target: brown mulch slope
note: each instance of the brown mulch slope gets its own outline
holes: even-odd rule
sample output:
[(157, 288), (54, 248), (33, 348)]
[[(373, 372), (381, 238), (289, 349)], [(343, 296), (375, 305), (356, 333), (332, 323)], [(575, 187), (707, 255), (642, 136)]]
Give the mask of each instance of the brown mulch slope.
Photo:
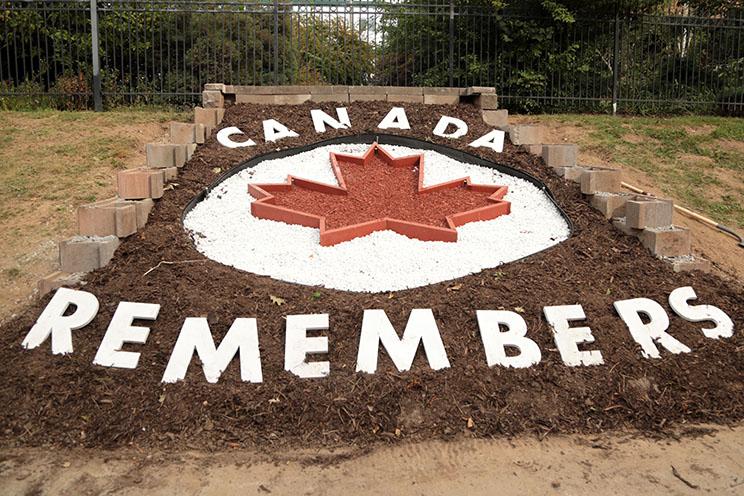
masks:
[[(391, 104), (371, 102), (348, 106), (354, 130), (314, 134), (309, 109), (319, 107), (332, 114), (333, 104), (291, 107), (239, 106), (228, 109), (222, 126), (237, 125), (258, 143), (262, 135), (261, 119), (275, 118), (299, 132), (301, 137), (239, 150), (222, 149), (213, 139), (199, 149), (179, 177), (177, 187), (158, 202), (146, 228), (123, 242), (110, 266), (89, 275), (85, 289), (97, 295), (102, 305), (98, 316), (89, 326), (73, 333), (74, 354), (53, 357), (49, 342), (32, 352), (21, 348), (21, 342), (49, 298), (27, 309), (1, 329), (0, 442), (4, 445), (46, 445), (194, 447), (213, 449), (236, 445), (364, 446), (399, 439), (446, 438), (467, 432), (467, 419), (473, 419), (472, 433), (481, 437), (522, 433), (594, 432), (628, 426), (647, 432), (664, 432), (667, 426), (702, 422), (729, 423), (744, 419), (744, 340), (740, 331), (744, 309), (744, 291), (734, 283), (701, 273), (675, 274), (668, 265), (654, 258), (634, 239), (623, 236), (588, 205), (575, 185), (559, 179), (536, 158), (508, 144), (503, 155), (479, 151), (485, 157), (523, 170), (545, 181), (576, 226), (572, 239), (527, 259), (450, 282), (389, 294), (362, 294), (296, 285), (237, 271), (205, 259), (193, 247), (179, 220), (186, 203), (217, 176), (213, 168), (229, 168), (252, 156), (281, 147), (292, 147), (344, 134), (372, 132)], [(217, 342), (236, 317), (258, 317), (264, 384), (240, 383), (236, 359), (217, 384), (208, 384), (195, 363), (182, 383), (162, 386), (160, 380), (181, 325), (186, 316), (207, 316)], [(398, 373), (383, 350), (376, 376), (354, 373), (362, 311), (382, 307), (400, 333), (412, 308), (433, 308), (452, 367), (441, 372), (431, 372), (420, 350), (411, 372)], [(474, 310), (523, 307), (529, 334), (543, 350), (543, 362), (528, 370), (488, 369), (477, 328)], [(146, 345), (127, 347), (142, 352), (137, 370), (110, 369), (91, 365), (93, 357), (119, 300), (161, 303), (162, 307)], [(299, 380), (283, 370), (284, 315), (329, 312), (330, 378)], [(672, 334), (694, 350), (686, 355), (664, 354), (661, 360), (645, 360), (611, 305), (614, 300), (644, 296), (662, 303), (670, 314)], [(569, 368), (563, 365), (541, 314), (542, 305), (582, 303), (606, 366)], [(665, 300), (671, 290), (684, 285), (693, 285), (701, 301), (721, 307), (736, 321), (734, 338), (707, 340), (696, 325), (674, 317)], [(432, 140), (431, 131), (442, 113), (467, 121), (472, 139), (488, 131), (473, 107), (405, 105), (413, 131), (400, 133)], [(160, 261), (203, 260), (197, 263), (163, 265), (144, 275)], [(435, 140), (464, 149), (468, 141)], [(271, 302), (270, 294), (287, 300), (281, 307)], [(446, 291), (454, 283), (462, 285), (458, 291)]]

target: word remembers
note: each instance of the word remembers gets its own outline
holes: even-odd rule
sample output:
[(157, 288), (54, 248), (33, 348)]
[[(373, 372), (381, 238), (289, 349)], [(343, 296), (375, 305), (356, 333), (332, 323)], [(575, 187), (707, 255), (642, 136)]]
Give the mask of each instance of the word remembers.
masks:
[[(162, 382), (171, 383), (184, 379), (195, 353), (201, 362), (205, 378), (209, 383), (216, 383), (235, 355), (239, 354), (241, 380), (260, 384), (263, 380), (256, 318), (236, 318), (220, 344), (216, 346), (206, 318), (187, 317), (183, 324), (162, 377)], [(412, 309), (401, 338), (382, 309), (364, 310), (359, 339), (356, 372), (373, 374), (377, 371), (380, 344), (384, 348), (397, 369), (402, 372), (411, 368), (418, 349), (422, 346), (429, 365), (434, 371), (449, 368), (450, 364), (432, 309)], [(51, 337), (52, 354), (73, 353), (72, 332), (88, 325), (97, 315), (100, 303), (94, 294), (60, 287), (54, 295), (22, 342), (22, 346), (28, 349), (37, 348)], [(527, 324), (519, 313), (503, 310), (476, 310), (476, 318), (488, 366), (523, 368), (536, 366), (542, 359), (541, 350), (535, 341), (527, 337)], [(110, 322), (93, 361), (94, 365), (135, 370), (141, 353), (122, 350), (126, 344), (145, 344), (150, 331), (149, 327), (133, 326), (135, 320), (155, 320), (160, 310), (160, 304), (129, 302), (120, 302)], [(636, 298), (613, 302), (616, 312), (625, 323), (633, 340), (639, 344), (643, 358), (660, 358), (660, 347), (673, 354), (690, 353), (690, 348), (667, 332), (671, 321), (665, 310), (657, 301), (646, 298)], [(308, 361), (308, 354), (328, 354), (328, 336), (308, 335), (329, 329), (329, 314), (286, 315), (284, 369), (301, 378), (318, 378), (330, 375), (330, 363), (326, 361)], [(572, 327), (570, 323), (586, 319), (582, 305), (544, 306), (543, 313), (552, 331), (555, 344), (564, 364), (571, 367), (604, 365), (602, 351), (579, 349), (594, 342), (591, 327)], [(678, 317), (691, 322), (708, 322), (713, 324), (700, 329), (706, 338), (715, 339), (732, 337), (734, 328), (732, 319), (719, 308), (708, 305), (690, 305), (697, 297), (693, 287), (676, 288), (668, 297), (670, 307)]]

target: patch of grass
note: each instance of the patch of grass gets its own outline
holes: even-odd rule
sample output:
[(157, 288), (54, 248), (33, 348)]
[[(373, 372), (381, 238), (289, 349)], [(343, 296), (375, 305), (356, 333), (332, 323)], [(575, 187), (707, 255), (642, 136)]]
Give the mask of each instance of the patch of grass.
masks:
[(17, 267), (12, 267), (10, 268), (2, 270), (4, 274), (8, 279), (13, 280), (14, 280), (20, 277), (22, 273), (21, 269)]
[(651, 177), (664, 192), (683, 204), (710, 216), (722, 223), (744, 228), (744, 194), (738, 186), (744, 184), (744, 119), (704, 116), (687, 116), (667, 118), (649, 117), (615, 117), (607, 115), (545, 115), (539, 119), (587, 129), (577, 140), (580, 146), (626, 168), (643, 172)]

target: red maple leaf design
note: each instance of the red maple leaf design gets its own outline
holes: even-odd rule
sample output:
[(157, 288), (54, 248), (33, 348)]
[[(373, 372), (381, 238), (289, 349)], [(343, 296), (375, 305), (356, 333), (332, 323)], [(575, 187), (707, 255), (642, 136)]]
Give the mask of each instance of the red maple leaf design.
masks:
[(260, 184), (249, 184), (249, 194), (255, 198), (251, 205), (251, 212), (256, 217), (320, 229), (320, 245), (329, 246), (377, 231), (389, 229), (409, 237), (427, 241), (457, 241), (456, 227), (472, 221), (488, 220), (510, 213), (510, 202), (503, 200), (508, 187), (472, 183), (468, 177), (424, 187), (424, 154), (419, 154), (395, 158), (375, 142), (363, 156), (356, 156), (331, 152), (330, 157), (333, 170), (338, 182), (338, 187), (288, 175), (286, 183)]

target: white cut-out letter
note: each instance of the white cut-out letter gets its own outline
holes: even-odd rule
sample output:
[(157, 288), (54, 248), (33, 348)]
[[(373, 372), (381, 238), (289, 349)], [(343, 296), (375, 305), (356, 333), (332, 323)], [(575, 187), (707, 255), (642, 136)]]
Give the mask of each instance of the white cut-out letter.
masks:
[[(463, 120), (447, 116), (442, 116), (433, 130), (433, 134), (441, 137), (455, 139), (465, 135), (468, 131), (468, 126)], [(446, 133), (446, 131), (450, 125), (455, 125), (455, 130), (450, 133)]]
[(692, 322), (697, 322), (712, 321), (717, 325), (713, 328), (701, 328), (704, 335), (709, 338), (716, 339), (723, 337), (726, 338), (733, 336), (733, 321), (727, 314), (717, 307), (709, 305), (699, 305), (693, 306), (688, 304), (688, 301), (697, 299), (697, 295), (692, 287), (687, 286), (675, 289), (671, 293), (669, 297), (669, 303), (672, 309), (677, 315), (686, 320)]
[(237, 142), (232, 140), (230, 136), (238, 134), (244, 134), (239, 128), (235, 127), (229, 127), (221, 129), (216, 136), (218, 142), (223, 146), (230, 148), (238, 148), (245, 147), (254, 146), (257, 144), (251, 139), (241, 142)]
[[(41, 344), (51, 335), (52, 347), (52, 354), (65, 354), (73, 352), (71, 331), (79, 329), (90, 323), (97, 314), (99, 307), (99, 303), (96, 297), (88, 292), (63, 288), (59, 288), (47, 305), (23, 341), (22, 346), (28, 349), (36, 348)], [(64, 315), (71, 304), (75, 309), (71, 315)]]
[[(509, 311), (487, 310), (477, 310), (476, 315), (481, 336), (485, 349), (488, 366), (492, 367), (496, 365), (518, 368), (525, 368), (539, 363), (541, 359), (541, 352), (537, 344), (532, 340), (526, 337), (527, 326), (524, 320), (519, 314)], [(519, 354), (515, 356), (507, 356), (505, 347), (513, 347), (519, 349)], [(499, 330), (502, 325), (506, 327), (506, 331)]]
[(263, 120), (264, 139), (268, 142), (272, 142), (285, 138), (300, 136), (299, 135), (274, 119)]
[(356, 370), (372, 374), (377, 368), (379, 345), (381, 343), (399, 371), (406, 371), (410, 369), (420, 343), (423, 342), (424, 349), (430, 367), (435, 370), (451, 367), (431, 309), (413, 309), (410, 314), (402, 338), (399, 338), (394, 328), (383, 310), (364, 310)]
[(408, 130), (410, 127), (404, 108), (400, 107), (393, 107), (378, 125), (378, 129), (391, 129), (391, 128)]
[(310, 315), (287, 315), (286, 320), (285, 351), (285, 369), (301, 378), (317, 378), (329, 376), (330, 366), (328, 361), (307, 362), (307, 353), (328, 353), (328, 336), (307, 336), (307, 331), (327, 330), (329, 326), (329, 314), (312, 314)]
[(336, 109), (338, 119), (335, 119), (323, 111), (318, 109), (311, 110), (311, 116), (316, 133), (322, 133), (326, 131), (326, 125), (330, 126), (334, 129), (347, 129), (351, 127), (349, 116), (346, 108), (342, 107)]
[(496, 152), (501, 153), (503, 149), (505, 134), (502, 130), (494, 130), (477, 139), (469, 144), (470, 147), (476, 147), (474, 148), (483, 147), (488, 148)]
[(578, 344), (584, 343), (593, 343), (595, 340), (589, 327), (570, 327), (570, 321), (582, 320), (587, 319), (581, 305), (564, 305), (543, 307), (544, 314), (553, 332), (554, 340), (564, 363), (569, 366), (581, 366), (600, 365), (604, 363), (601, 352), (597, 350), (589, 351), (579, 351)]
[[(691, 352), (688, 347), (665, 332), (669, 326), (669, 318), (663, 307), (655, 301), (647, 298), (636, 298), (614, 302), (614, 308), (627, 326), (632, 337), (642, 347), (642, 355), (646, 358), (660, 358), (659, 351), (655, 343), (659, 343), (666, 349), (674, 354)], [(648, 324), (643, 323), (640, 314), (644, 314), (649, 320)]]
[(206, 318), (186, 318), (183, 325), (161, 381), (170, 384), (184, 378), (195, 351), (201, 361), (205, 378), (209, 383), (216, 383), (235, 355), (239, 353), (241, 380), (245, 382), (262, 383), (262, 373), (256, 319), (252, 318), (236, 318), (217, 349)]
[(160, 305), (156, 304), (125, 302), (120, 302), (110, 322), (93, 362), (95, 364), (110, 367), (133, 369), (137, 367), (140, 353), (121, 350), (125, 343), (145, 344), (150, 331), (149, 327), (132, 326), (132, 322), (137, 319), (155, 320), (160, 310)]

